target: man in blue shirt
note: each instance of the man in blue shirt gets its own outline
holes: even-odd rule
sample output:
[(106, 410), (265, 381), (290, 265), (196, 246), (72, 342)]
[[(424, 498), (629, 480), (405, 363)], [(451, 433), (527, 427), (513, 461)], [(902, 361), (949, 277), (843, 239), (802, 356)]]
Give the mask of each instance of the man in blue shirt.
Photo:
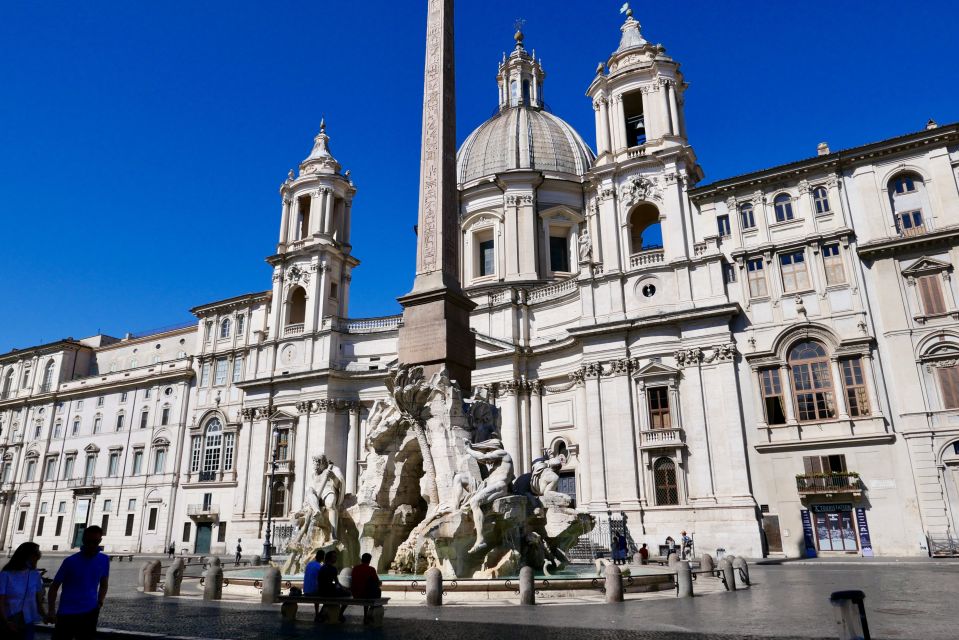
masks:
[[(321, 561), (325, 553), (321, 550), (317, 550), (315, 554), (315, 558), (307, 564), (304, 571), (303, 588), (303, 592), (305, 596), (314, 596), (319, 595), (319, 576), (323, 565)], [(319, 604), (314, 602), (315, 615), (318, 619), (319, 613)]]
[[(99, 613), (107, 593), (109, 570), (109, 557), (101, 552), (99, 547), (103, 534), (102, 529), (96, 525), (84, 529), (81, 551), (64, 559), (49, 590), (48, 603), (49, 621), (56, 624), (52, 640), (93, 640), (96, 636), (96, 629)], [(56, 606), (58, 593), (62, 585), (63, 592), (58, 609)]]

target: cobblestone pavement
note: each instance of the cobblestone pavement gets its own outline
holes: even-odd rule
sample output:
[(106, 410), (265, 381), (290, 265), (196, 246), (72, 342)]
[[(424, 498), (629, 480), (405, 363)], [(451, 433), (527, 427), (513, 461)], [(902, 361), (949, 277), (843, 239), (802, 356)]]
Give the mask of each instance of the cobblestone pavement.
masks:
[[(866, 560), (858, 564), (804, 566), (796, 564), (752, 567), (753, 588), (684, 600), (663, 597), (614, 605), (596, 604), (570, 605), (552, 602), (535, 607), (451, 605), (433, 609), (422, 606), (389, 606), (385, 626), (380, 629), (363, 628), (356, 612), (347, 611), (347, 625), (316, 628), (304, 606), (296, 623), (282, 623), (276, 606), (225, 602), (213, 605), (186, 598), (167, 598), (137, 593), (134, 586), (139, 563), (112, 565), (111, 594), (101, 617), (101, 627), (170, 635), (242, 640), (257, 638), (364, 638), (388, 640), (462, 638), (526, 640), (550, 634), (572, 639), (628, 640), (678, 638), (835, 638), (833, 614), (827, 599), (832, 591), (851, 588), (864, 590), (869, 623), (874, 638), (951, 640), (957, 636), (953, 619), (955, 593), (959, 592), (959, 564), (937, 563), (933, 565), (872, 565)], [(59, 558), (44, 558), (52, 569), (59, 564)], [(187, 575), (199, 575), (200, 567), (193, 567)]]

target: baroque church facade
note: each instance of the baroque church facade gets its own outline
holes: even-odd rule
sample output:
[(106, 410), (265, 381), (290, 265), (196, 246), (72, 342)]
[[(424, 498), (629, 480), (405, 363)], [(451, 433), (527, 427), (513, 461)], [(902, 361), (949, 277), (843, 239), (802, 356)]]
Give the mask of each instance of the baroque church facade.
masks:
[[(614, 512), (627, 517), (632, 538), (654, 548), (668, 536), (690, 531), (700, 552), (721, 549), (744, 556), (830, 554), (918, 555), (955, 534), (959, 505), (959, 291), (951, 276), (959, 254), (959, 126), (929, 126), (913, 134), (834, 153), (821, 143), (815, 157), (708, 184), (686, 135), (684, 79), (678, 64), (628, 16), (617, 47), (586, 89), (595, 113), (595, 152), (572, 127), (544, 107), (545, 70), (517, 33), (515, 49), (501, 60), (497, 81), (499, 111), (467, 137), (457, 154), (462, 285), (477, 306), (470, 316), (477, 345), (473, 389), (491, 399), (500, 412), (500, 433), (520, 475), (545, 451), (566, 456), (559, 488), (601, 519)], [(0, 540), (6, 549), (31, 539), (46, 549), (69, 549), (85, 524), (103, 524), (107, 551), (231, 552), (239, 538), (248, 554), (263, 543), (268, 515), (277, 527), (273, 541), (282, 546), (311, 483), (313, 457), (323, 453), (342, 469), (347, 492), (355, 492), (362, 469), (367, 416), (374, 402), (385, 397), (384, 376), (396, 360), (400, 316), (349, 320), (350, 273), (359, 263), (350, 244), (351, 208), (357, 189), (333, 156), (323, 126), (309, 155), (280, 187), (282, 210), (269, 290), (197, 306), (195, 324), (145, 336), (72, 338), (0, 354)]]

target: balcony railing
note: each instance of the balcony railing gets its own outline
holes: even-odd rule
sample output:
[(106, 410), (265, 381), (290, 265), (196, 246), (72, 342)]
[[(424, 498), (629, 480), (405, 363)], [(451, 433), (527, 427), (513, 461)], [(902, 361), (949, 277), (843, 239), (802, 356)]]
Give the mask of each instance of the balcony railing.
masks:
[(67, 479), (67, 487), (73, 489), (96, 488), (100, 487), (102, 483), (102, 479), (97, 477), (89, 476), (85, 477)]
[(822, 474), (800, 474), (796, 476), (797, 489), (799, 494), (846, 493), (861, 493), (864, 489), (864, 485), (856, 472), (834, 472)]
[(675, 446), (683, 444), (682, 433), (682, 429), (678, 428), (668, 428), (666, 429), (653, 429), (641, 431), (640, 434), (641, 440), (639, 445), (643, 448), (649, 448)]
[(899, 229), (899, 235), (902, 237), (912, 237), (924, 235), (927, 233), (927, 230), (924, 223), (912, 227)]
[(286, 326), (284, 333), (285, 336), (298, 335), (304, 333), (304, 323), (297, 323)]
[(637, 268), (664, 262), (664, 251), (662, 247), (656, 248), (645, 249), (630, 256), (630, 268)]
[(219, 514), (219, 505), (213, 504), (190, 504), (187, 508), (187, 515), (191, 517), (204, 518), (218, 518)]
[(201, 482), (212, 482), (218, 479), (218, 471), (200, 471), (197, 479)]

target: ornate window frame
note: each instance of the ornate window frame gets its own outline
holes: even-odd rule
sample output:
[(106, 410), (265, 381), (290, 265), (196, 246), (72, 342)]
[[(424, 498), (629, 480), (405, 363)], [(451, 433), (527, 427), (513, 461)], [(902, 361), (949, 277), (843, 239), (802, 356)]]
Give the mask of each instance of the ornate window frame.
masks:
[[(909, 290), (907, 294), (910, 305), (914, 311), (913, 316), (914, 321), (921, 325), (932, 319), (936, 319), (948, 317), (954, 320), (959, 320), (959, 310), (951, 280), (953, 269), (953, 264), (928, 256), (923, 256), (901, 271)], [(945, 308), (944, 312), (935, 314), (926, 314), (919, 290), (919, 277), (938, 276), (938, 281)]]

